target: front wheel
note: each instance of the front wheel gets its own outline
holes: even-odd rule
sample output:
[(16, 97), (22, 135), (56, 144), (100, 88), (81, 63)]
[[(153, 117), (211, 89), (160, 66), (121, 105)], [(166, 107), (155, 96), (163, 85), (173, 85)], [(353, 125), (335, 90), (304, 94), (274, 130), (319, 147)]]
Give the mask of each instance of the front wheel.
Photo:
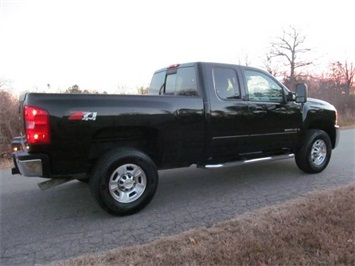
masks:
[(90, 186), (92, 194), (100, 206), (109, 213), (116, 215), (126, 215), (135, 213), (145, 207), (152, 199), (156, 191), (158, 183), (158, 174), (154, 163), (148, 156), (141, 152), (136, 150), (120, 150), (114, 151), (107, 154), (99, 161), (94, 169), (90, 178)]
[(330, 160), (332, 151), (331, 141), (327, 133), (321, 130), (312, 129), (308, 131), (305, 137), (305, 141), (301, 147), (296, 153), (295, 159), (298, 167), (303, 171), (309, 173), (318, 173), (324, 170), (327, 166)]

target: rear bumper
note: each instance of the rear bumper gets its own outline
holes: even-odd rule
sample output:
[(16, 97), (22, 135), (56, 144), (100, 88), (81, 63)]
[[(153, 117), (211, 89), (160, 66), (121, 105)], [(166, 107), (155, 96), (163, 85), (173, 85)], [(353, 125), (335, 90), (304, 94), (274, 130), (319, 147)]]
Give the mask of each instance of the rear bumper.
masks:
[(39, 159), (33, 159), (31, 160), (16, 160), (16, 167), (12, 169), (12, 174), (21, 174), (25, 176), (39, 176), (39, 177), (43, 176), (42, 163), (43, 162)]
[(47, 155), (43, 154), (37, 154), (33, 155), (26, 152), (21, 152), (21, 154), (15, 153), (13, 153), (13, 158), (15, 167), (12, 170), (12, 174), (19, 174), (30, 177), (48, 177), (49, 173), (49, 158)]
[(23, 137), (16, 137), (12, 142), (12, 148), (13, 154), (12, 152), (13, 161), (15, 166), (12, 170), (12, 175), (19, 174), (30, 177), (48, 177), (50, 172), (49, 157), (45, 154), (29, 154), (25, 145), (24, 144), (25, 142)]

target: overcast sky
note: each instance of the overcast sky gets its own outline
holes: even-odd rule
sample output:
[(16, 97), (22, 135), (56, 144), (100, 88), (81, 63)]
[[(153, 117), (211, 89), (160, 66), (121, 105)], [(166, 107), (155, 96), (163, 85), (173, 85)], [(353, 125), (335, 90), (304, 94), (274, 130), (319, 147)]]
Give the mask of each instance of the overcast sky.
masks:
[(262, 67), (262, 60), (271, 41), (290, 25), (294, 25), (307, 37), (305, 45), (313, 50), (312, 54), (321, 68), (333, 60), (344, 60), (355, 61), (354, 0), (322, 1), (301, 0), (293, 1), (279, 0), (229, 1), (225, 0), (205, 1), (181, 0), (177, 1), (159, 0), (100, 1), (32, 0), (0, 0), (0, 79), (11, 81), (11, 87), (17, 92), (39, 90), (46, 90), (49, 83), (52, 91), (64, 90), (75, 84), (83, 89), (113, 92), (120, 86), (146, 86), (155, 70), (172, 64), (196, 61), (210, 61), (232, 63), (244, 63), (246, 54), (252, 66)]

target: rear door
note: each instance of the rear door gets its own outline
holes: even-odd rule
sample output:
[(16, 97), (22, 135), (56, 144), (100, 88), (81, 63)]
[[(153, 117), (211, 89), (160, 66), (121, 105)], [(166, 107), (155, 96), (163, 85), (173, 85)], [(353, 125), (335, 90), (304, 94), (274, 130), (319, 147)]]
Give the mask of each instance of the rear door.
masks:
[(149, 90), (150, 94), (161, 95), (169, 105), (171, 109), (170, 113), (175, 117), (174, 123), (166, 125), (167, 129), (162, 132), (164, 139), (164, 160), (168, 162), (195, 162), (199, 160), (204, 156), (205, 146), (205, 128), (204, 105), (203, 99), (199, 89), (199, 84), (196, 76), (196, 65), (192, 63), (180, 65), (173, 65), (166, 69), (156, 72), (153, 77)]
[(240, 66), (219, 64), (205, 64), (206, 90), (208, 91), (207, 95), (209, 103), (209, 107), (206, 111), (207, 115), (206, 118), (208, 122), (207, 134), (208, 134), (206, 146), (209, 148), (209, 161), (224, 161), (237, 159), (239, 153), (246, 151), (248, 148), (247, 143), (250, 130), (248, 102), (243, 97), (240, 75)]

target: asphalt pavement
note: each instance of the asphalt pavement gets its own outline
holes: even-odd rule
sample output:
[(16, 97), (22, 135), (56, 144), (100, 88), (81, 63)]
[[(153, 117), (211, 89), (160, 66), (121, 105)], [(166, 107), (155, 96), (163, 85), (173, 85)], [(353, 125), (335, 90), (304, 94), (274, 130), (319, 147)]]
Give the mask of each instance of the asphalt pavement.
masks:
[(107, 250), (119, 247), (145, 243), (161, 237), (175, 234), (198, 227), (210, 227), (214, 224), (263, 207), (273, 205), (304, 196), (313, 191), (344, 185), (355, 181), (355, 162), (354, 158), (355, 148), (355, 129), (341, 131), (340, 145), (333, 152), (332, 159), (326, 170), (321, 173), (313, 175), (305, 174), (298, 169), (293, 159), (281, 161), (239, 166), (231, 168), (205, 170), (192, 167), (188, 168), (160, 171), (160, 181), (155, 199), (144, 209), (135, 215), (123, 217), (112, 216), (103, 211), (95, 202), (91, 196), (88, 185), (77, 181), (73, 181), (43, 192), (36, 186), (42, 179), (11, 175), (9, 170), (0, 170), (0, 265), (29, 265), (50, 263), (54, 261)]

